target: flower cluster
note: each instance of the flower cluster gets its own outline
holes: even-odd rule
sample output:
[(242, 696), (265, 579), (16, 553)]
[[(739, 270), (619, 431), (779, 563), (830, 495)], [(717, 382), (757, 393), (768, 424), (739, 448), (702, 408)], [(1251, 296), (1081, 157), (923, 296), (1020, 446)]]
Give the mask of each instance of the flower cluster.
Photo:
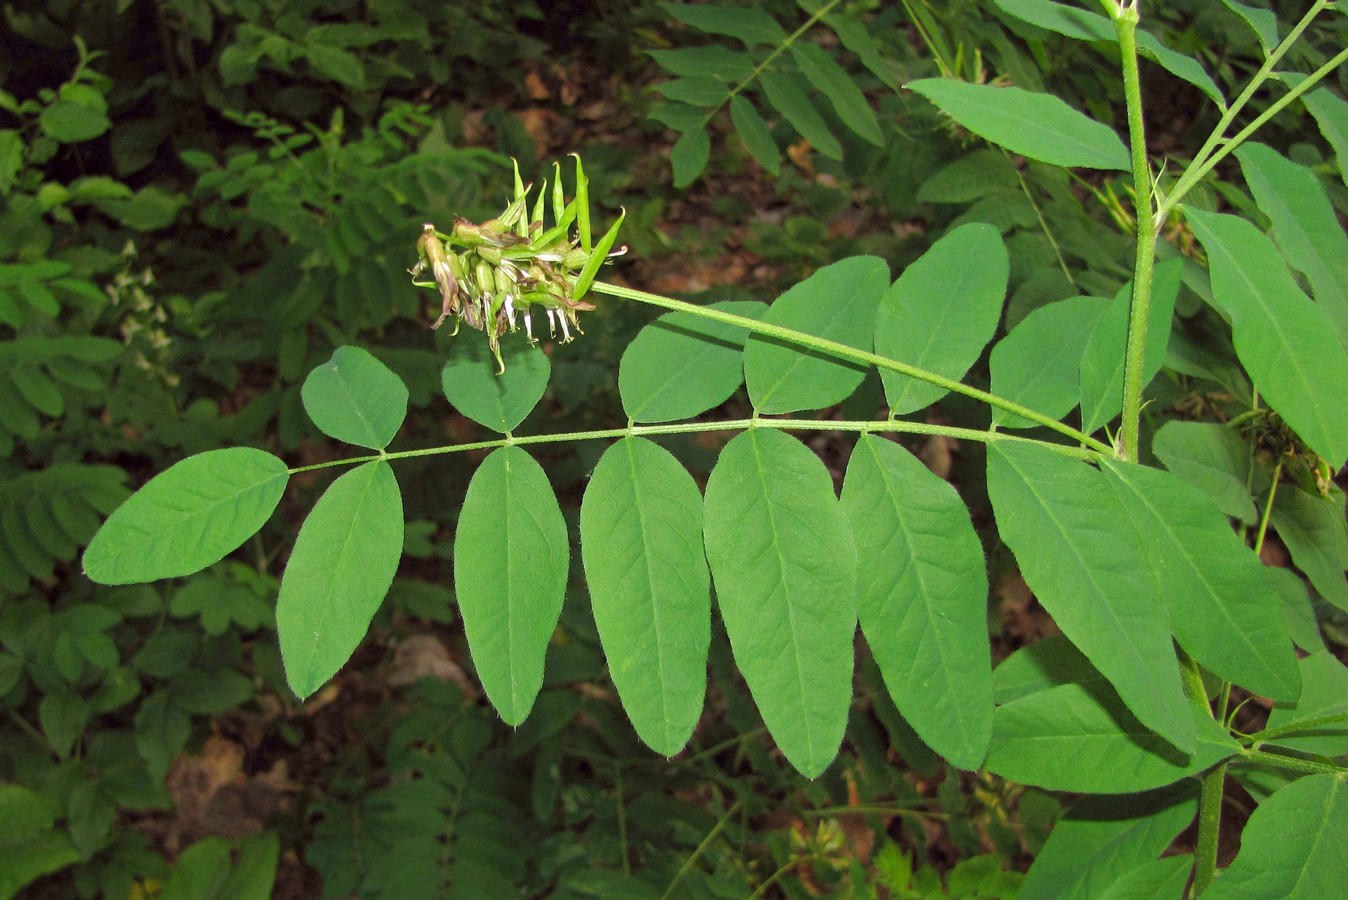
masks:
[(530, 188), (523, 185), (517, 167), (515, 174), (516, 197), (498, 217), (476, 225), (457, 216), (449, 233), (439, 232), (432, 223), (425, 224), (418, 242), (419, 261), (411, 270), (414, 285), (436, 288), (442, 297), (441, 313), (433, 328), (452, 318), (456, 335), (461, 324), (484, 332), (501, 372), (505, 371), (498, 342), (503, 333), (517, 331), (521, 323), (531, 344), (536, 341), (531, 313), (537, 308), (545, 312), (552, 337), (560, 327), (563, 343), (572, 340), (572, 330), (581, 333), (577, 313), (596, 308), (583, 299), (604, 260), (625, 253), (626, 247), (611, 251), (622, 216), (592, 247), (586, 182), (577, 156), (577, 198), (564, 204), (560, 186), (560, 166), (556, 167), (552, 196), (554, 226), (545, 230), (543, 221), (546, 190), (541, 189), (531, 215), (526, 201)]

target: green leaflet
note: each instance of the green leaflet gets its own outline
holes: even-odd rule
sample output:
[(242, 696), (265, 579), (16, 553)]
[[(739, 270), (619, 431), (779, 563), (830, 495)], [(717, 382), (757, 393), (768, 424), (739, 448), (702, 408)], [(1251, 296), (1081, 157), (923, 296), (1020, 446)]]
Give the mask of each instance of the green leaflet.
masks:
[(1348, 409), (1341, 399), (1348, 395), (1348, 355), (1325, 309), (1311, 301), (1296, 285), (1275, 247), (1251, 222), (1236, 216), (1205, 212), (1185, 206), (1185, 216), (1208, 254), (1214, 301), (1230, 317), (1236, 354), (1269, 405), (1322, 457), (1337, 469), (1348, 459)]
[(841, 501), (857, 545), (860, 624), (895, 705), (926, 744), (961, 769), (978, 769), (987, 750), (992, 720), (992, 686), (986, 610), (988, 586), (982, 549), (965, 507), (956, 491), (897, 443), (862, 434), (849, 460)]
[(700, 125), (683, 133), (671, 150), (671, 162), (673, 174), (673, 186), (677, 189), (685, 188), (697, 179), (707, 164), (710, 154), (710, 137), (704, 125)]
[[(1348, 669), (1331, 653), (1321, 650), (1298, 661), (1305, 690), (1294, 704), (1278, 704), (1270, 713), (1266, 728), (1281, 728), (1293, 723), (1330, 715), (1348, 715)], [(1306, 753), (1335, 758), (1348, 754), (1348, 718), (1331, 724), (1319, 725), (1301, 732), (1271, 739), (1271, 743)]]
[(967, 83), (948, 78), (930, 78), (910, 82), (903, 86), (924, 96), (961, 125), (984, 139), (1026, 157), (1058, 166), (1126, 170), (1130, 167), (1127, 148), (1111, 128), (1072, 108), (1056, 96), (1035, 93), (1012, 87), (1004, 88)]
[(506, 370), (498, 376), (495, 362), (485, 341), (475, 340), (455, 340), (441, 375), (442, 388), (447, 398), (460, 413), (494, 431), (506, 433), (518, 426), (540, 400), (547, 386), (551, 369), (549, 358), (542, 350), (522, 340), (506, 339), (500, 346)]
[(136, 714), (134, 719), (136, 748), (145, 761), (152, 776), (157, 779), (164, 778), (177, 755), (182, 749), (191, 735), (192, 723), (190, 714), (172, 701), (172, 690), (160, 690), (147, 697)]
[(127, 584), (190, 575), (222, 559), (261, 528), (279, 503), (290, 475), (283, 460), (258, 449), (239, 447), (211, 451), (184, 459), (150, 480), (106, 520), (85, 551), (83, 563), (88, 578), (103, 584)]
[(924, 181), (918, 189), (916, 199), (925, 202), (957, 204), (968, 203), (994, 193), (1019, 190), (1019, 177), (1012, 157), (1000, 150), (984, 148), (973, 151), (938, 170)]
[(852, 77), (825, 50), (813, 43), (798, 40), (790, 45), (790, 52), (801, 72), (812, 85), (828, 98), (839, 118), (846, 126), (873, 145), (884, 147), (884, 141), (878, 120)]
[[(993, 348), (989, 360), (992, 393), (1055, 418), (1062, 418), (1078, 404), (1080, 396), (1080, 361), (1073, 354), (1061, 352), (1065, 347), (1084, 347), (1107, 308), (1109, 301), (1094, 297), (1072, 297), (1035, 309), (1020, 322)], [(1031, 421), (999, 408), (992, 408), (993, 421), (1003, 428), (1026, 428), (1035, 425)]]
[(1262, 696), (1278, 700), (1295, 700), (1302, 688), (1277, 589), (1260, 559), (1232, 532), (1225, 517), (1204, 501), (1203, 494), (1168, 471), (1108, 460), (1101, 467), (1105, 482), (1113, 491), (1149, 552), (1143, 557), (1153, 580), (1152, 595), (1162, 598), (1168, 608), (1171, 627), (1181, 646), (1205, 668)]
[(1226, 515), (1240, 520), (1243, 524), (1252, 525), (1257, 521), (1257, 512), (1249, 490), (1245, 484), (1246, 472), (1252, 464), (1248, 446), (1236, 430), (1221, 423), (1203, 422), (1169, 421), (1158, 430), (1153, 440), (1153, 452), (1171, 472), (1209, 496)]
[(1289, 486), (1285, 486), (1276, 494), (1270, 522), (1289, 550), (1293, 561), (1324, 599), (1343, 610), (1348, 610), (1348, 581), (1343, 574), (1348, 567), (1348, 528), (1345, 524), (1343, 495), (1334, 490), (1328, 498), (1309, 494)]
[(87, 701), (68, 687), (63, 686), (45, 694), (38, 705), (38, 721), (52, 753), (64, 760), (69, 756), (89, 719), (91, 710)]
[(749, 429), (724, 447), (706, 485), (704, 535), (719, 605), (736, 660), (772, 736), (793, 766), (808, 778), (818, 777), (835, 757), (845, 729), (851, 696), (857, 567), (853, 538), (823, 462), (798, 441), (776, 429)]
[[(986, 224), (972, 223), (953, 229), (904, 270), (885, 295), (876, 314), (874, 343), (877, 353), (956, 380), (963, 376), (995, 333), (1006, 294), (1009, 265), (1007, 251), (995, 227)], [(944, 388), (888, 370), (880, 372), (892, 414), (903, 415), (924, 408), (948, 393)]]
[(311, 695), (342, 667), (365, 635), (368, 625), (391, 585), (402, 553), (404, 525), (401, 493), (389, 464), (381, 460), (364, 464), (342, 475), (325, 491), (302, 525), (282, 579), (276, 611), (279, 644), (289, 686), (302, 699)]
[(63, 810), (54, 798), (17, 784), (0, 784), (0, 821), (5, 821), (5, 829), (0, 838), (0, 898), (10, 899), (28, 884), (44, 875), (57, 871), (81, 860), (81, 853), (73, 846), (65, 829), (55, 827), (55, 822)]
[(1132, 793), (1165, 786), (1200, 772), (1240, 751), (1240, 745), (1206, 714), (1189, 705), (1185, 711), (1196, 734), (1192, 755), (1185, 755), (1136, 720), (1109, 686), (1098, 682), (1093, 685), (1063, 684), (999, 706), (994, 714), (993, 736), (984, 768), (1012, 780), (1053, 790), (1110, 794)]
[(785, 42), (787, 36), (775, 19), (767, 13), (757, 9), (729, 7), (712, 4), (690, 4), (662, 2), (660, 6), (672, 17), (705, 33), (729, 36), (740, 40), (747, 45), (761, 44), (775, 46)]
[(1057, 823), (1027, 873), (1017, 897), (1026, 900), (1094, 900), (1123, 877), (1155, 860), (1193, 819), (1197, 811), (1197, 799), (1192, 784), (1179, 789), (1169, 788), (1130, 796), (1090, 797), (1077, 802)]
[[(888, 266), (881, 258), (859, 255), (825, 266), (781, 295), (768, 309), (762, 320), (865, 350), (871, 349), (876, 312), (889, 282)], [(842, 401), (854, 391), (864, 378), (866, 366), (759, 335), (751, 335), (745, 346), (744, 361), (745, 379), (751, 401), (759, 413), (776, 414), (825, 407)]]
[(824, 21), (835, 33), (845, 48), (857, 54), (861, 63), (884, 84), (897, 93), (899, 89), (899, 85), (892, 70), (880, 53), (877, 45), (866, 24), (848, 15), (835, 14), (825, 16)]
[(759, 80), (769, 104), (779, 112), (803, 138), (827, 158), (842, 160), (842, 147), (830, 131), (824, 119), (810, 101), (804, 83), (791, 76), (765, 71), (759, 74)]
[(1276, 791), (1255, 809), (1242, 832), (1240, 852), (1231, 865), (1222, 872), (1203, 895), (1203, 900), (1251, 900), (1272, 897), (1306, 900), (1339, 896), (1348, 882), (1348, 782), (1330, 773), (1303, 777)]
[(1127, 871), (1106, 890), (1098, 895), (1102, 900), (1132, 900), (1139, 897), (1180, 897), (1190, 879), (1194, 862), (1194, 854), (1181, 854), (1152, 860)]
[(1333, 149), (1338, 163), (1340, 179), (1348, 185), (1348, 102), (1324, 86), (1303, 94), (1302, 99), (1307, 109), (1315, 119), (1322, 134)]
[(1234, 152), (1259, 207), (1273, 223), (1273, 235), (1288, 263), (1306, 276), (1316, 303), (1328, 313), (1343, 343), (1348, 344), (1348, 238), (1318, 177), (1310, 169), (1295, 163), (1263, 144), (1248, 142)]
[(776, 176), (780, 173), (780, 152), (767, 124), (751, 101), (741, 93), (737, 93), (730, 101), (730, 113), (732, 123), (755, 160), (771, 175)]
[(988, 448), (988, 488), (1001, 536), (1015, 554), (1025, 580), (1065, 634), (1112, 684), (1131, 711), (1145, 724), (1186, 753), (1193, 748), (1194, 728), (1190, 705), (1183, 692), (1166, 612), (1146, 574), (1147, 552), (1127, 518), (1127, 512), (1096, 469), (1035, 444), (1001, 441)]
[(708, 76), (733, 83), (753, 76), (755, 64), (753, 58), (746, 53), (714, 45), (684, 48), (670, 50), (652, 50), (647, 52), (663, 68), (678, 76), (691, 77)]
[(726, 100), (727, 86), (724, 82), (706, 76), (698, 78), (682, 78), (654, 85), (654, 89), (666, 98), (695, 106), (708, 107), (716, 107)]
[(561, 611), (569, 564), (567, 529), (550, 484), (540, 465), (521, 448), (509, 446), (498, 449), (485, 459), (472, 478), (459, 517), (455, 541), (454, 588), (477, 674), (489, 698), (506, 723), (516, 727), (527, 717), (542, 683), (545, 653)]
[(338, 440), (380, 451), (392, 441), (405, 418), (409, 393), (401, 379), (367, 351), (352, 345), (336, 348), (329, 361), (312, 370), (302, 386), (301, 395), (306, 411), (321, 431)]
[(1270, 567), (1269, 573), (1279, 594), (1290, 636), (1296, 646), (1309, 653), (1315, 653), (1327, 648), (1314, 609), (1311, 603), (1306, 584), (1302, 577), (1292, 569), (1281, 567)]
[(1074, 683), (1093, 689), (1094, 683), (1106, 681), (1080, 651), (1063, 635), (1054, 635), (1023, 647), (998, 664), (993, 673), (994, 698), (999, 705), (1060, 685)]
[(707, 679), (707, 660), (710, 637), (710, 585), (702, 538), (702, 497), (690, 475), (669, 452), (645, 438), (627, 438), (614, 443), (601, 458), (586, 488), (580, 514), (581, 550), (595, 618), (615, 686), (639, 736), (656, 752), (671, 757), (685, 746), (702, 711)]
[(1231, 0), (1223, 0), (1224, 5), (1243, 19), (1255, 34), (1266, 53), (1278, 44), (1278, 34), (1277, 15), (1273, 11), (1250, 6)]
[[(743, 382), (743, 348), (750, 332), (741, 327), (713, 321), (689, 313), (673, 312), (662, 316), (642, 329), (624, 351), (620, 364), (618, 382), (624, 410), (633, 421), (645, 423), (670, 421), (691, 418), (719, 405), (729, 398)], [(762, 318), (768, 307), (758, 301), (728, 301), (710, 304), (709, 308), (757, 319)]]
[[(1080, 381), (1083, 430), (1089, 434), (1100, 428), (1121, 411), (1128, 326), (1133, 287), (1130, 281), (1120, 290), (1099, 320), (1082, 353), (1080, 364)], [(1180, 258), (1156, 264), (1148, 316), (1148, 323), (1142, 380), (1144, 387), (1151, 382), (1164, 363), (1176, 299), (1180, 288), (1183, 262)]]

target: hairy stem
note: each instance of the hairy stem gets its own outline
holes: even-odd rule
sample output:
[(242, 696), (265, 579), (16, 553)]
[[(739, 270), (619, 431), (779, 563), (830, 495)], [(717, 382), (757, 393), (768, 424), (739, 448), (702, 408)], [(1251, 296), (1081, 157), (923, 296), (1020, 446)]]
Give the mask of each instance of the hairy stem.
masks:
[(867, 433), (904, 433), (934, 435), (991, 443), (997, 441), (1016, 441), (1040, 444), (1070, 457), (1086, 460), (1098, 459), (1097, 451), (1063, 445), (1046, 443), (1015, 434), (893, 420), (845, 420), (839, 421), (756, 417), (713, 422), (687, 422), (652, 425), (631, 425), (621, 428), (522, 436), (508, 435), (502, 438), (333, 460), (290, 469), (291, 474), (331, 467), (353, 465), (380, 460), (389, 461), (519, 445), (542, 444), (665, 434), (689, 434), (741, 430), (758, 427), (806, 431), (843, 431)]
[(1139, 16), (1135, 7), (1121, 7), (1113, 19), (1120, 47), (1129, 132), (1137, 234), (1132, 298), (1129, 315), (1125, 360), (1120, 441), (1120, 457), (1127, 462), (1137, 462), (1147, 333), (1157, 232), (1157, 224), (1152, 211), (1152, 177), (1147, 155), (1136, 38)]
[(1196, 844), (1192, 896), (1199, 897), (1215, 878), (1221, 810), (1227, 764), (1222, 762), (1203, 777), (1200, 799), (1197, 840)]
[(1286, 754), (1251, 749), (1243, 751), (1237, 761), (1309, 774), (1333, 774), (1342, 779), (1348, 779), (1348, 767), (1321, 760), (1291, 756)]
[(997, 396), (962, 383), (892, 359), (792, 329), (634, 289), (596, 282), (591, 289), (596, 292), (683, 312), (741, 327), (753, 332), (773, 337), (835, 356), (872, 365), (930, 383), (1016, 414), (1064, 435), (1101, 453), (1112, 455), (1112, 449), (1101, 442), (1048, 416)]
[(1274, 728), (1267, 728), (1248, 737), (1251, 749), (1258, 750), (1262, 744), (1275, 739), (1284, 735), (1316, 730), (1330, 726), (1348, 722), (1348, 713), (1337, 713), (1294, 721)]

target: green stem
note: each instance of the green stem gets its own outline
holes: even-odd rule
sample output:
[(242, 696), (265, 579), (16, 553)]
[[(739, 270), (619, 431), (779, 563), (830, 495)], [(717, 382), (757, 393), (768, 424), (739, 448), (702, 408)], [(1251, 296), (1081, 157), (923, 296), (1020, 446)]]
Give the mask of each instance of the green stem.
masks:
[(834, 817), (848, 815), (884, 815), (913, 818), (919, 820), (947, 820), (951, 817), (947, 814), (922, 811), (905, 807), (873, 805), (863, 805), (859, 806), (845, 806), (820, 808), (800, 811), (802, 818), (819, 817)]
[(624, 876), (630, 878), (631, 874), (625, 805), (625, 795), (621, 765), (615, 763), (615, 791), (617, 804), (618, 824), (620, 846), (621, 864)]
[(872, 365), (939, 386), (951, 392), (964, 395), (1015, 414), (1058, 432), (1101, 453), (1112, 455), (1112, 449), (1107, 445), (1046, 415), (989, 393), (910, 365), (836, 342), (780, 326), (638, 290), (596, 281), (593, 291), (649, 304), (741, 327), (753, 332), (773, 337), (832, 355)]
[[(1074, 288), (1079, 288), (1064, 257), (1059, 243), (1052, 232), (1040, 206), (1035, 199), (1023, 172), (1017, 169), (1017, 176), (1023, 193), (1035, 212), (1041, 229), (1053, 249), (1059, 265), (1070, 285)], [(1008, 159), (1012, 158), (1008, 151), (1002, 150)]]
[(1261, 553), (1271, 515), (1271, 511), (1273, 507), (1284, 459), (1279, 458), (1273, 473), (1265, 504), (1261, 516), (1252, 551), (1257, 555)]
[(506, 437), (489, 440), (340, 459), (289, 469), (291, 475), (325, 468), (358, 464), (381, 460), (389, 461), (519, 445), (543, 444), (666, 434), (691, 434), (741, 430), (758, 427), (805, 431), (840, 431), (864, 433), (904, 433), (934, 435), (990, 443), (998, 441), (1016, 441), (1040, 444), (1064, 455), (1088, 461), (1099, 457), (1097, 451), (1040, 441), (1011, 433), (987, 431), (896, 420), (847, 420), (839, 421), (756, 417), (752, 418), (711, 422), (688, 422), (652, 425), (630, 425), (626, 427), (562, 433)]
[(713, 840), (734, 816), (742, 804), (742, 800), (737, 800), (726, 812), (693, 852), (680, 868), (662, 895), (661, 900), (666, 900), (673, 895), (674, 890), (708, 848)]
[(1157, 224), (1152, 212), (1152, 177), (1147, 155), (1136, 38), (1139, 15), (1135, 7), (1121, 7), (1113, 19), (1121, 54), (1130, 143), (1137, 237), (1132, 296), (1129, 317), (1125, 360), (1121, 428), (1121, 458), (1129, 462), (1137, 462), (1147, 333), (1157, 232)]
[(800, 863), (798, 859), (793, 857), (783, 864), (769, 876), (766, 880), (762, 882), (754, 892), (749, 896), (748, 900), (755, 900), (766, 895), (766, 891), (784, 875), (793, 868), (797, 867)]
[(1325, 761), (1291, 756), (1286, 754), (1251, 749), (1243, 751), (1237, 762), (1267, 766), (1309, 774), (1332, 774), (1348, 781), (1348, 768)]
[(1197, 840), (1196, 844), (1192, 896), (1199, 897), (1215, 878), (1221, 810), (1227, 764), (1221, 763), (1203, 777), (1200, 799)]
[(1348, 713), (1339, 713), (1294, 721), (1274, 728), (1268, 728), (1249, 736), (1248, 740), (1251, 742), (1251, 749), (1258, 750), (1262, 744), (1287, 734), (1309, 731), (1332, 725), (1348, 722)]

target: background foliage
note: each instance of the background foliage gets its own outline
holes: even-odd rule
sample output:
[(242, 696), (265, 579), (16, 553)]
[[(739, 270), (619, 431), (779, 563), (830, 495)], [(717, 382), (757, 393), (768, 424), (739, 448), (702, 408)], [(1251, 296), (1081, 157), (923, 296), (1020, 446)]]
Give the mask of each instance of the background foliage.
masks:
[[(883, 293), (929, 295), (966, 253), (1006, 253), (1003, 269), (965, 286), (931, 367), (1059, 418), (1081, 402), (1083, 431), (1116, 418), (1122, 328), (1132, 257), (1129, 184), (1111, 171), (1078, 176), (986, 146), (936, 111), (961, 101), (941, 75), (1049, 92), (1123, 132), (1117, 53), (1097, 20), (1046, 3), (750, 4), (728, 16), (696, 4), (482, 4), (74, 3), (8, 4), (0, 62), (0, 816), (0, 896), (527, 896), (981, 896), (1099, 894), (1079, 873), (1180, 893), (1197, 795), (1189, 766), (1141, 770), (1126, 796), (1067, 804), (1052, 790), (1109, 790), (1080, 772), (1032, 771), (1030, 753), (976, 767), (990, 728), (1014, 735), (1070, 715), (1129, 716), (1028, 592), (1046, 579), (1009, 554), (1045, 524), (990, 515), (1023, 470), (1068, 463), (936, 437), (910, 444), (926, 467), (888, 441), (817, 432), (810, 449), (777, 431), (661, 440), (707, 491), (707, 531), (717, 583), (756, 553), (733, 530), (750, 498), (719, 483), (756, 458), (815, 480), (791, 500), (812, 516), (835, 487), (855, 522), (886, 477), (901, 477), (937, 511), (968, 503), (973, 521), (932, 540), (988, 565), (921, 572), (959, 592), (987, 595), (997, 720), (947, 711), (969, 730), (932, 753), (910, 672), (885, 670), (886, 649), (838, 635), (804, 699), (854, 691), (825, 748), (790, 729), (799, 712), (752, 701), (772, 673), (736, 665), (729, 646), (749, 625), (727, 606), (693, 642), (711, 661), (707, 706), (642, 722), (632, 675), (604, 667), (606, 603), (602, 558), (572, 560), (558, 628), (537, 638), (547, 658), (519, 660), (540, 693), (515, 716), (493, 686), (511, 678), (470, 665), (465, 582), (491, 584), (493, 571), (451, 571), (451, 542), (491, 540), (480, 524), (511, 453), (398, 463), (399, 509), (364, 509), (392, 587), (352, 662), (304, 705), (287, 686), (275, 625), (287, 612), (278, 580), (291, 546), (332, 537), (299, 529), (306, 510), (344, 497), (314, 472), (266, 483), (267, 455), (301, 466), (346, 455), (305, 412), (309, 372), (338, 353), (384, 364), (406, 387), (402, 450), (490, 436), (470, 405), (445, 406), (444, 392), (472, 395), (485, 350), (425, 329), (439, 309), (405, 277), (422, 224), (495, 213), (514, 157), (532, 180), (573, 149), (583, 154), (598, 209), (625, 207), (632, 261), (613, 277), (758, 319), (767, 303), (794, 328), (838, 278), (898, 342), (877, 352), (908, 358), (915, 327)], [(1282, 410), (1277, 369), (1239, 308), (1217, 309), (1218, 278), (1246, 276), (1266, 228), (1330, 319), (1309, 343), (1348, 339), (1345, 156), (1342, 70), (1196, 189), (1162, 246), (1207, 253), (1213, 279), (1181, 254), (1157, 267), (1156, 330), (1171, 338), (1150, 361), (1143, 448), (1243, 525), (1258, 524), (1271, 475), (1302, 487), (1277, 492), (1265, 557), (1301, 659), (1294, 674), (1270, 664), (1242, 685), (1275, 700), (1298, 678), (1306, 687), (1295, 710), (1252, 701), (1237, 721), (1248, 734), (1343, 705), (1348, 546), (1341, 489), (1275, 416), (1251, 423), (1262, 468), (1223, 422), (1262, 394)], [(642, 330), (650, 314), (606, 297), (582, 341), (507, 361), (509, 373), (551, 372), (541, 405), (487, 410), (521, 434), (667, 421), (719, 407), (727, 418), (834, 406), (847, 419), (921, 410), (938, 397), (928, 385), (833, 367), (780, 385), (772, 343), (749, 338), (747, 392), (739, 393), (739, 353), (701, 358), (697, 392), (670, 391), (640, 360), (678, 358), (677, 330)], [(154, 474), (195, 453), (222, 448), (261, 470), (258, 537), (207, 570), (153, 585), (94, 586), (77, 561), (105, 517)], [(1190, 158), (1219, 116), (1207, 99), (1234, 96), (1288, 26), (1279, 9), (1195, 1), (1146, 10), (1145, 87), (1153, 152)], [(563, 557), (616, 512), (580, 499), (588, 476), (621, 496), (621, 464), (688, 494), (655, 443), (551, 445), (521, 480), (562, 500), (547, 545)], [(1248, 847), (1278, 816), (1334, 796), (1321, 775), (1294, 781), (1243, 775), (1232, 805), (1249, 810)], [(1140, 520), (1127, 471), (1074, 466), (1075, 489)], [(1344, 16), (1330, 15), (1284, 61), (1307, 73), (1345, 45)], [(1314, 452), (1342, 463), (1342, 414), (1289, 422)], [(986, 428), (987, 409), (951, 394), (922, 414), (936, 424)], [(1279, 862), (1242, 856), (1212, 891), (1235, 893)], [(1183, 742), (1195, 725), (1159, 696), (1148, 727)], [(1341, 733), (1287, 738), (1307, 755), (1343, 756)], [(1083, 346), (1099, 368), (1054, 372), (1059, 346)], [(1095, 657), (1047, 590), (1037, 598), (1093, 662)], [(1308, 351), (1290, 376), (1312, 383), (1332, 365)], [(399, 425), (385, 420), (351, 442), (383, 448)], [(1110, 149), (1062, 164), (1127, 168)], [(1141, 570), (1099, 589), (1114, 597), (1154, 574)], [(1179, 632), (1180, 644), (1220, 677), (1224, 666)], [(372, 483), (390, 470), (373, 462), (342, 477)], [(1227, 552), (1230, 533), (1199, 537), (1208, 553)], [(695, 322), (732, 346), (747, 333)], [(316, 662), (316, 689), (345, 658)], [(692, 585), (685, 602), (704, 607), (706, 586)], [(1033, 424), (996, 409), (1002, 427)], [(1165, 526), (1203, 532), (1176, 513)], [(379, 577), (356, 560), (348, 577)]]

